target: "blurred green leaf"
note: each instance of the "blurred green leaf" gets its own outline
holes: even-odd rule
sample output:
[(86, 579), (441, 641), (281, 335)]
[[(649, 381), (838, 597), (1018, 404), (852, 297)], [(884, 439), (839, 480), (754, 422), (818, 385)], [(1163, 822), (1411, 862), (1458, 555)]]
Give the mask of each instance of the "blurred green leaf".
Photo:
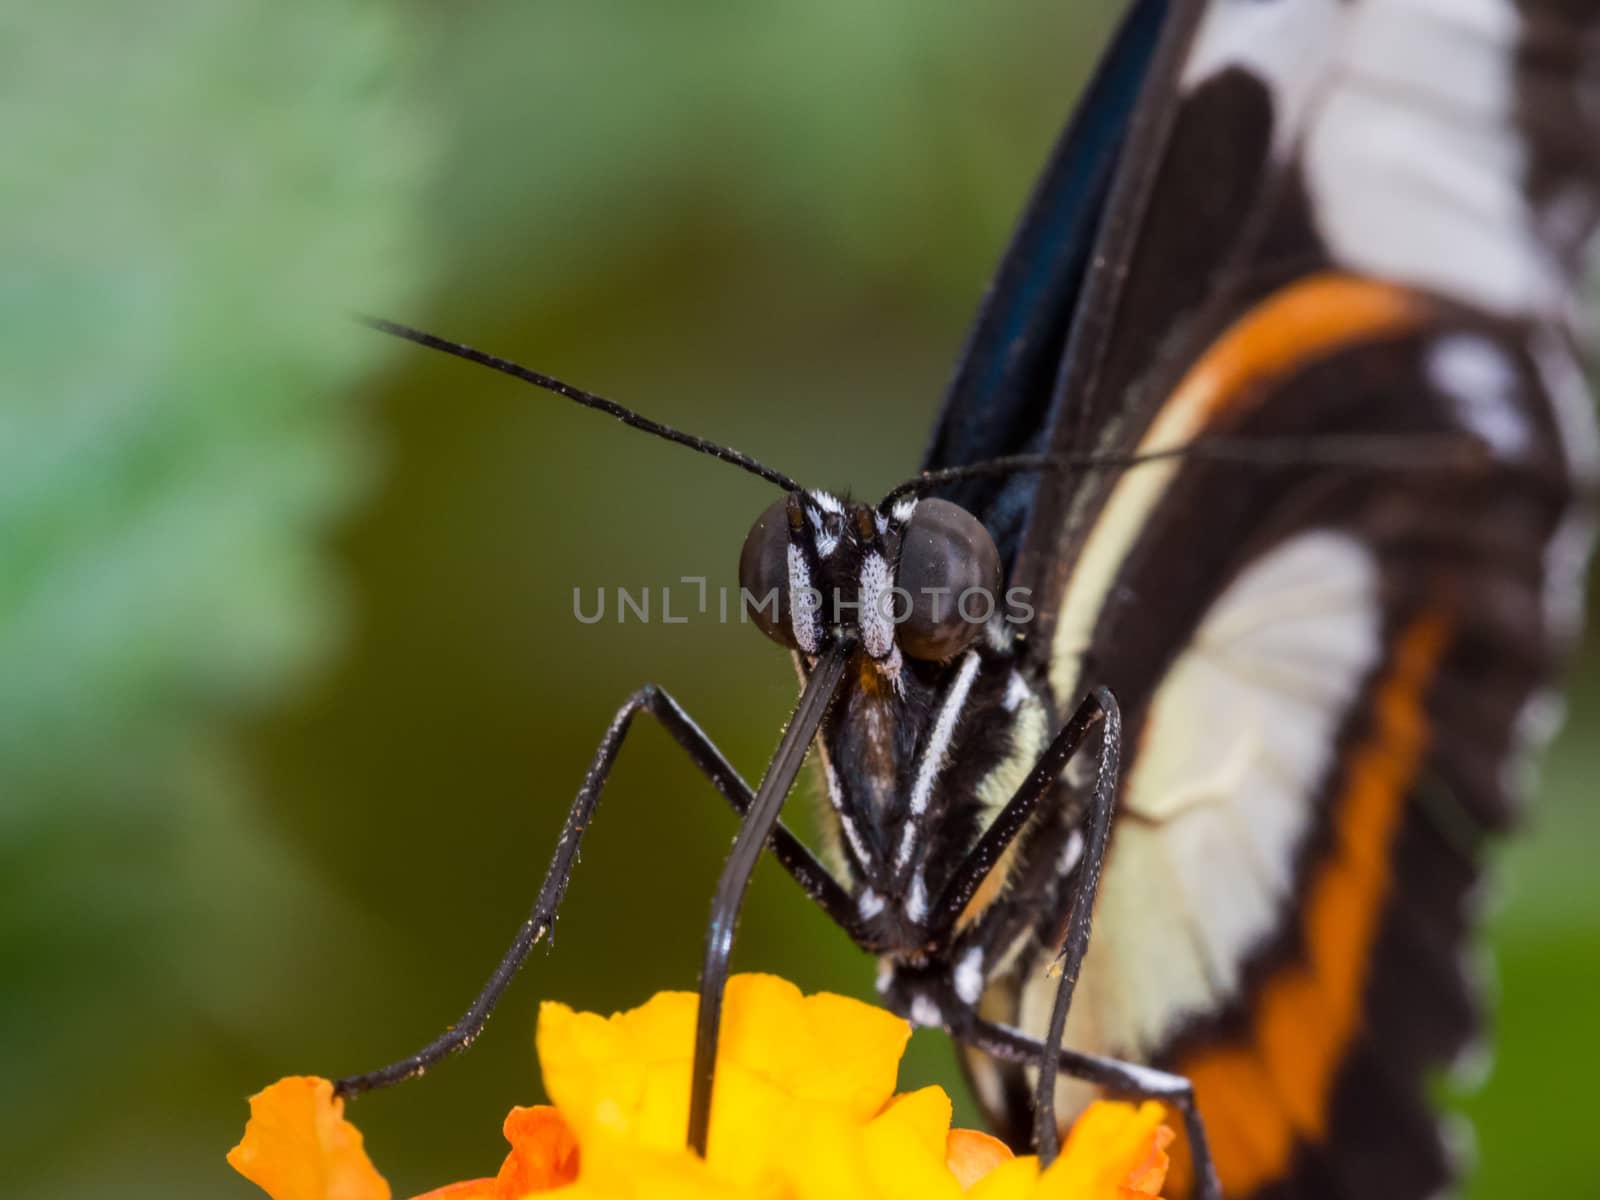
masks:
[(13, 15), (2, 32), (9, 67), (0, 76), (0, 130), (11, 160), (0, 186), (6, 271), (0, 297), (0, 343), (8, 390), (0, 428), (0, 787), (8, 797), (0, 829), (36, 818), (43, 797), (118, 808), (122, 791), (226, 707), (268, 696), (326, 647), (335, 617), (315, 535), (366, 484), (371, 464), (353, 408), (342, 395), (389, 348), (355, 335), (340, 318), (347, 305), (393, 302), (419, 282), (415, 196), (427, 139), (395, 92), (400, 33), (393, 15), (374, 3), (282, 4), (186, 1), (139, 11), (111, 2)]
[(416, 191), (437, 144), (406, 85), (412, 35), (394, 8), (364, 1), (183, 0), (143, 7), (103, 0), (83, 5), (9, 7), (0, 18), (0, 136), (9, 160), (0, 180), (0, 364), (0, 842), (0, 954), (9, 967), (0, 1037), (0, 1158), (22, 1176), (82, 1119), (50, 1104), (52, 1079), (95, 1078), (108, 1101), (155, 1063), (181, 1077), (208, 1022), (238, 1020), (243, 963), (294, 942), (275, 920), (308, 907), (317, 888), (240, 803), (249, 793), (219, 741), (232, 720), (281, 692), (332, 646), (341, 616), (321, 544), (329, 522), (370, 486), (375, 458), (351, 391), (392, 348), (352, 329), (348, 307), (403, 305), (425, 279)]

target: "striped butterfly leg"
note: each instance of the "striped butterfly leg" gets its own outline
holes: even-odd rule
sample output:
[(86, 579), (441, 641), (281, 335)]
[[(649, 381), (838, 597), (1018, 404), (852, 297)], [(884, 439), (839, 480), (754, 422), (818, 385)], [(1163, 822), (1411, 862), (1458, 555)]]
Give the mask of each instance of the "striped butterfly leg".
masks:
[(1055, 1111), (1055, 1084), (1067, 1013), (1088, 942), (1094, 898), (1106, 848), (1119, 771), (1121, 744), (1121, 711), (1113, 694), (1103, 686), (1085, 698), (1064, 728), (1055, 737), (1009, 801), (967, 855), (944, 890), (935, 911), (936, 927), (957, 944), (951, 958), (963, 960), (967, 948), (1006, 944), (1040, 919), (1036, 904), (998, 904), (960, 935), (954, 933), (968, 904), (1004, 854), (1018, 842), (1029, 852), (1040, 835), (1029, 823), (1045, 800), (1056, 794), (1061, 774), (1097, 726), (1102, 728), (1101, 746), (1084, 831), (1071, 833), (1072, 839), (1086, 838), (1085, 852), (1079, 856), (1049, 848), (1044, 851), (1062, 877), (1076, 871), (1074, 887), (1057, 889), (1068, 897), (1065, 911), (1047, 919), (1052, 927), (1063, 930), (1057, 964), (1061, 973), (1048, 1034), (1037, 1055), (1038, 1075), (1033, 1108), (1033, 1145), (1046, 1165), (1059, 1153), (1059, 1134)]
[[(538, 942), (551, 930), (577, 859), (581, 843), (633, 719), (641, 711), (653, 716), (684, 750), (691, 761), (742, 818), (749, 812), (755, 795), (715, 745), (665, 690), (648, 684), (629, 697), (611, 721), (566, 818), (548, 870), (531, 911), (489, 979), (460, 1019), (434, 1040), (407, 1057), (373, 1071), (340, 1079), (335, 1085), (336, 1094), (349, 1097), (398, 1083), (419, 1075), (477, 1039), (499, 999)], [(853, 935), (859, 923), (847, 893), (812, 853), (780, 822), (765, 840), (782, 866), (835, 922)]]
[(1055, 1106), (1057, 1079), (1060, 1071), (1132, 1098), (1161, 1100), (1182, 1114), (1194, 1165), (1197, 1200), (1221, 1200), (1220, 1184), (1190, 1081), (1182, 1076), (1140, 1065), (1072, 1051), (1063, 1046), (1067, 1016), (1089, 942), (1094, 904), (1106, 855), (1120, 766), (1121, 736), (1120, 712), (1112, 695), (1103, 688), (1097, 693), (1105, 715), (1101, 752), (1092, 789), (1082, 856), (1075, 868), (1063, 859), (1063, 871), (1076, 871), (1065, 921), (1066, 931), (1056, 963), (1060, 973), (1047, 1033), (1042, 1041), (990, 1022), (977, 1021), (963, 1040), (1002, 1059), (1020, 1054), (1039, 1065), (1034, 1099), (1035, 1141), (1042, 1162), (1051, 1162), (1058, 1152), (1059, 1128)]
[[(979, 1020), (974, 1012), (965, 1009), (950, 1028), (955, 1039), (999, 1059), (1038, 1067), (1034, 1099), (1034, 1143), (1042, 1161), (1049, 1164), (1059, 1152), (1059, 1129), (1055, 1106), (1056, 1080), (1061, 1071), (1125, 1095), (1166, 1101), (1181, 1111), (1193, 1150), (1199, 1200), (1217, 1200), (1221, 1193), (1190, 1083), (1182, 1077), (1145, 1067), (1067, 1050), (1062, 1045), (1068, 1013), (1091, 933), (1094, 902), (1106, 855), (1120, 769), (1122, 716), (1114, 695), (1102, 686), (1085, 699), (996, 820), (992, 822), (940, 898), (939, 917), (950, 930), (981, 882), (1055, 787), (1060, 774), (1097, 724), (1102, 726), (1101, 745), (1083, 835), (1083, 854), (1059, 856), (1059, 872), (1074, 875), (1071, 889), (1062, 888), (1067, 908), (1056, 921), (1064, 930), (1057, 962), (1061, 972), (1046, 1036), (1041, 1040), (1005, 1026)], [(992, 939), (1001, 925), (986, 931)]]
[(1067, 1016), (1089, 942), (1094, 904), (1106, 853), (1120, 769), (1121, 741), (1120, 709), (1109, 691), (1103, 688), (1093, 697), (1103, 712), (1101, 750), (1091, 794), (1080, 862), (1073, 864), (1070, 856), (1060, 859), (1058, 869), (1064, 874), (1075, 872), (1067, 911), (1064, 915), (1065, 933), (1054, 965), (1060, 974), (1047, 1033), (1041, 1046), (1034, 1101), (1034, 1141), (1042, 1162), (1050, 1163), (1059, 1151), (1059, 1130), (1055, 1104), (1056, 1086)]

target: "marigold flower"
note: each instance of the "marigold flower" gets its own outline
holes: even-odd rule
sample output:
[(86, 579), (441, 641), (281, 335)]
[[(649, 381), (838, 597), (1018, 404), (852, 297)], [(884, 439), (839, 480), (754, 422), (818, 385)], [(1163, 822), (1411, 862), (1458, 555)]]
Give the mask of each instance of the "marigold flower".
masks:
[[(706, 1160), (684, 1148), (696, 1001), (692, 993), (660, 993), (637, 1009), (605, 1018), (548, 1002), (540, 1012), (536, 1046), (553, 1106), (514, 1109), (503, 1125), (511, 1149), (496, 1176), (447, 1185), (418, 1200), (515, 1200), (557, 1192), (563, 1200), (758, 1198), (769, 1200), (1123, 1200), (1157, 1196), (1165, 1177), (1170, 1134), (1158, 1104), (1095, 1103), (1074, 1125), (1058, 1160), (1042, 1172), (1035, 1157), (1019, 1157), (986, 1133), (950, 1128), (951, 1101), (937, 1086), (895, 1096), (898, 1064), (910, 1032), (905, 1022), (870, 1005), (828, 993), (805, 997), (792, 984), (768, 975), (739, 975), (729, 982), (718, 1061), (716, 1098)], [(390, 1194), (326, 1080), (297, 1077), (280, 1081), (252, 1098), (250, 1124), (228, 1161), (276, 1200), (389, 1200)]]

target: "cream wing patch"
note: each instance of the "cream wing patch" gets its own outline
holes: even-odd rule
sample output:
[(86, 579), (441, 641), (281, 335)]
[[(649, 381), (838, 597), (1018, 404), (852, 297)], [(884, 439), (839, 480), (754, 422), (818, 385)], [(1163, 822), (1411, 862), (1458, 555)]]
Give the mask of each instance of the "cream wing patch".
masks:
[(1180, 85), (1187, 91), (1230, 69), (1243, 69), (1264, 83), (1272, 98), (1274, 114), (1273, 150), (1280, 155), (1290, 147), (1305, 105), (1311, 101), (1315, 90), (1307, 84), (1318, 77), (1319, 68), (1326, 62), (1328, 46), (1340, 38), (1347, 22), (1349, 0), (1275, 0), (1214, 0), (1207, 9), (1183, 67)]
[(1502, 315), (1556, 315), (1565, 303), (1567, 283), (1556, 256), (1546, 244), (1526, 189), (1527, 151), (1517, 117), (1516, 54), (1524, 23), (1514, 0), (1212, 0), (1185, 65), (1182, 82), (1190, 91), (1229, 68), (1244, 68), (1267, 88), (1274, 110), (1273, 151), (1282, 160), (1299, 156), (1318, 229), (1337, 261), (1348, 268), (1444, 294)]
[(1516, 115), (1515, 55), (1522, 23), (1512, 0), (1365, 0), (1354, 7), (1340, 67), (1304, 134), (1305, 165), (1319, 226), (1339, 261), (1354, 268), (1437, 291), (1502, 315), (1559, 315), (1568, 289), (1564, 274), (1544, 243), (1526, 191), (1527, 153)]
[[(1159, 1045), (1185, 1015), (1215, 1011), (1236, 993), (1245, 956), (1280, 927), (1290, 896), (1292, 861), (1312, 822), (1314, 801), (1332, 763), (1338, 730), (1382, 654), (1379, 566), (1362, 541), (1342, 532), (1312, 531), (1289, 540), (1252, 563), (1212, 604), (1190, 644), (1167, 672), (1153, 698), (1141, 742), (1124, 779), (1112, 847), (1101, 889), (1095, 929), (1068, 1025), (1067, 1044), (1086, 1050), (1138, 1057)], [(1029, 983), (1021, 1006), (1024, 1028), (1043, 1029), (1047, 1022), (1055, 980), (1040, 979)], [(1064, 1083), (1062, 1103), (1083, 1099)]]

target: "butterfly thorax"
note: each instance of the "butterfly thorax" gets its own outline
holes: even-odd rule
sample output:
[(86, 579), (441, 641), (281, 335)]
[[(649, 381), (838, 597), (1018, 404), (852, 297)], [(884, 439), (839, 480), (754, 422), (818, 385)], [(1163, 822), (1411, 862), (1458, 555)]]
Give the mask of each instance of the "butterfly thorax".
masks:
[(923, 958), (949, 940), (955, 926), (939, 895), (981, 832), (1010, 797), (1045, 744), (1052, 719), (1043, 681), (1025, 677), (1017, 651), (1022, 629), (1011, 593), (1002, 591), (1001, 559), (984, 525), (961, 507), (939, 499), (898, 498), (871, 507), (818, 490), (801, 490), (775, 501), (754, 524), (740, 557), (741, 588), (755, 600), (752, 615), (765, 634), (793, 650), (802, 679), (824, 650), (847, 640), (855, 645), (845, 681), (821, 727), (818, 755), (825, 784), (824, 824), (830, 833), (838, 872), (851, 884), (864, 943), (890, 954)]
[[(849, 681), (825, 721), (819, 741), (819, 763), (824, 786), (823, 821), (829, 833), (837, 870), (852, 884), (859, 918), (871, 947), (907, 962), (937, 957), (957, 928), (940, 907), (942, 892), (977, 839), (1021, 783), (1048, 738), (1053, 720), (1043, 689), (1028, 682), (1017, 667), (1008, 630), (997, 620), (978, 642), (948, 662), (933, 664), (907, 659), (897, 680), (891, 684), (861, 652)], [(990, 888), (961, 914), (961, 926), (998, 894), (1003, 868)]]

